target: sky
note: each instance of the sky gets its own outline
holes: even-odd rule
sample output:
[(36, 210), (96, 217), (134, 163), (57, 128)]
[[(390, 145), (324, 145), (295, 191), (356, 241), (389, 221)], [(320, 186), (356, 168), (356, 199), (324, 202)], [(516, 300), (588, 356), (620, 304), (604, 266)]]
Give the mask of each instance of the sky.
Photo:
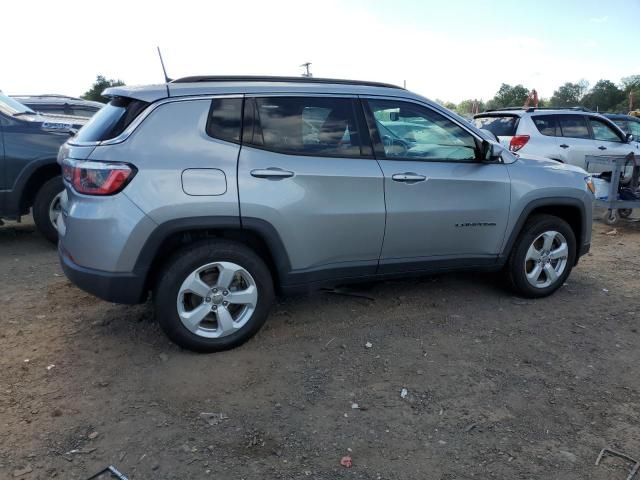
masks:
[(158, 1), (112, 0), (106, 2), (67, 0), (60, 2), (33, 0), (4, 0), (2, 8), (2, 41), (0, 45), (0, 90), (8, 94), (58, 93), (78, 96), (88, 89), (98, 74), (122, 80), (131, 85), (157, 83), (164, 80), (155, 48), (160, 45), (170, 78), (199, 74), (301, 75), (303, 62), (311, 62), (313, 76), (381, 81), (397, 84), (430, 98), (456, 102), (470, 98), (491, 99), (502, 82), (536, 89), (541, 97), (550, 97), (560, 84), (585, 79), (592, 85), (602, 77), (618, 83), (622, 77), (640, 73), (640, 0), (421, 0), (353, 1), (315, 0)]

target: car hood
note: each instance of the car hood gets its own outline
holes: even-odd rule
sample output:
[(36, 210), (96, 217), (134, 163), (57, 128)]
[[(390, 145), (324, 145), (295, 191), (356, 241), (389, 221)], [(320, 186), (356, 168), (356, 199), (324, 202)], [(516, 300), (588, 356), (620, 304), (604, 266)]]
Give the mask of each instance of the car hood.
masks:
[(564, 163), (545, 157), (527, 154), (519, 157), (517, 163), (519, 162), (527, 166), (546, 168), (557, 170), (571, 171), (587, 175), (589, 174), (582, 168), (574, 165)]

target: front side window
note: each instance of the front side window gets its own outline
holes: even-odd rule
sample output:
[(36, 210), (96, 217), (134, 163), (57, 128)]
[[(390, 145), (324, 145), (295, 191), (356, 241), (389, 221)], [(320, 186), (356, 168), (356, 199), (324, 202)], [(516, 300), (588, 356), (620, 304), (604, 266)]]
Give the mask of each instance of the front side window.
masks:
[(379, 134), (384, 151), (384, 156), (389, 159), (401, 159), (435, 161), (473, 162), (476, 158), (476, 145), (474, 136), (452, 121), (430, 109), (408, 102), (380, 100), (369, 100), (368, 105)]
[(217, 98), (212, 100), (206, 128), (207, 134), (212, 137), (231, 142), (239, 143), (240, 139), (242, 124), (242, 112), (243, 98)]
[(640, 122), (636, 121), (629, 121), (628, 124), (628, 129), (629, 129), (628, 133), (631, 133), (636, 141), (640, 141)]
[(547, 136), (560, 136), (558, 129), (557, 122), (557, 117), (549, 115), (550, 116), (536, 116), (532, 118), (536, 127), (541, 134)]
[(590, 139), (589, 131), (584, 117), (579, 115), (569, 115), (565, 116), (562, 116), (559, 121), (563, 138), (564, 137)]
[(616, 142), (620, 143), (623, 141), (621, 139), (611, 126), (604, 122), (598, 119), (592, 118), (590, 120), (595, 140), (611, 142)]
[(357, 127), (355, 103), (353, 99), (326, 97), (265, 97), (263, 98), (247, 99), (245, 110), (245, 134), (243, 140), (255, 146), (287, 154), (339, 157), (356, 157), (369, 154)]

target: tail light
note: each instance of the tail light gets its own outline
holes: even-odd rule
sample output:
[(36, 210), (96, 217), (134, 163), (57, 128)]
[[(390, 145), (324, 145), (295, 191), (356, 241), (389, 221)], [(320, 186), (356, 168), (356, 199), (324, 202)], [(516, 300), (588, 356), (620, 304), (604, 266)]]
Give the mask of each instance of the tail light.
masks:
[(89, 195), (103, 195), (101, 196), (113, 195), (121, 191), (132, 179), (135, 175), (137, 171), (135, 167), (131, 165), (123, 163), (95, 161), (83, 161), (66, 158), (62, 161), (63, 178), (79, 193)]
[(528, 135), (516, 135), (512, 137), (510, 141), (509, 150), (513, 152), (517, 152), (518, 151), (526, 145), (530, 138), (530, 136)]

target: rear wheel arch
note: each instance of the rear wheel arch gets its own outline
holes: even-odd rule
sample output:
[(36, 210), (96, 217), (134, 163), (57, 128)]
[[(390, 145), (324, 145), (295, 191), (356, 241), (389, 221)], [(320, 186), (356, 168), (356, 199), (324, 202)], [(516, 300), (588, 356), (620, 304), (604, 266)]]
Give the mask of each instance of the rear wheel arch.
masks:
[(240, 223), (239, 217), (214, 217), (200, 218), (196, 217), (176, 220), (167, 222), (157, 227), (144, 245), (134, 268), (135, 272), (145, 277), (145, 291), (152, 290), (165, 263), (172, 252), (189, 244), (208, 239), (224, 239), (248, 246), (252, 250), (266, 263), (273, 277), (274, 285), (278, 287), (281, 279), (290, 269), (288, 257), (278, 234), (273, 226), (264, 221), (257, 219), (250, 219), (245, 223), (245, 219)]

